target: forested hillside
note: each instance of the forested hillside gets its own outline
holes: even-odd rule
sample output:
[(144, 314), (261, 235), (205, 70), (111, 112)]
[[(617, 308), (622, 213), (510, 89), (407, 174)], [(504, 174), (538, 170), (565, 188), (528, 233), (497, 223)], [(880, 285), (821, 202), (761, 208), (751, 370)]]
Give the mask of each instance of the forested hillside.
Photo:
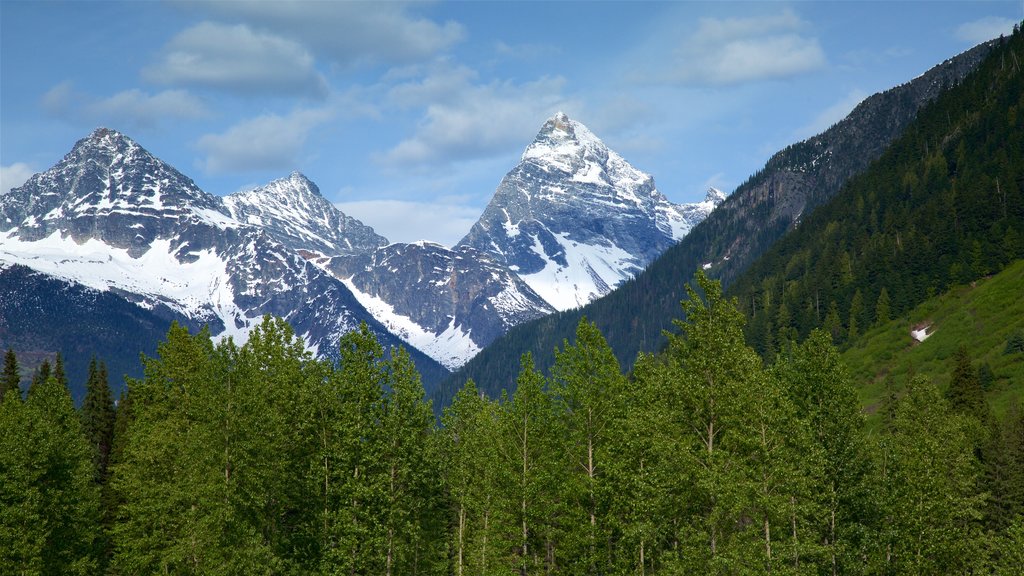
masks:
[(101, 369), (93, 371), (83, 409), (75, 412), (64, 380), (55, 375), (36, 383), (23, 400), (9, 382), (17, 360), (9, 353), (0, 387), (0, 573), (9, 574), (623, 574), (1020, 574), (1024, 564), (1024, 417), (1017, 405), (992, 433), (983, 424), (989, 418), (965, 391), (947, 401), (927, 379), (913, 378), (889, 408), (880, 433), (866, 435), (855, 389), (827, 334), (817, 330), (803, 344), (787, 346), (769, 367), (744, 342), (742, 315), (716, 284), (700, 275), (684, 306), (688, 318), (661, 357), (642, 355), (630, 377), (623, 374), (607, 342), (593, 324), (580, 322), (574, 342), (559, 349), (551, 375), (540, 374), (525, 354), (514, 396), (490, 401), (471, 384), (459, 393), (438, 427), (407, 353), (387, 357), (367, 328), (344, 336), (338, 365), (313, 359), (285, 322), (267, 318), (242, 348), (175, 326), (115, 412)]
[(751, 176), (690, 233), (638, 275), (608, 295), (579, 309), (549, 316), (518, 326), (477, 355), (439, 387), (435, 400), (444, 405), (470, 377), (492, 396), (515, 386), (514, 360), (524, 351), (531, 351), (539, 367), (550, 367), (554, 362), (553, 350), (572, 334), (575, 326), (583, 316), (594, 322), (604, 333), (621, 364), (631, 366), (638, 352), (658, 350), (666, 343), (662, 331), (672, 329), (671, 322), (685, 293), (683, 286), (698, 268), (709, 267), (706, 273), (725, 282), (726, 287), (776, 241), (794, 228), (800, 219), (831, 199), (851, 177), (864, 171), (914, 122), (919, 110), (948, 89), (957, 85), (985, 59), (1008, 58), (1006, 47), (1000, 57), (990, 56), (994, 43), (985, 43), (946, 61), (909, 82), (865, 99), (849, 116), (821, 134), (788, 147), (772, 156), (761, 171)]
[(993, 274), (1024, 254), (1024, 39), (1020, 33), (1000, 41), (978, 71), (921, 112), (917, 120), (867, 172), (851, 180), (834, 200), (806, 217), (795, 231), (782, 239), (729, 288), (751, 319), (747, 329), (749, 340), (760, 353), (770, 356), (782, 340), (805, 337), (814, 328), (823, 327), (840, 343), (852, 341), (868, 327), (903, 314), (921, 302), (955, 285)]
[(990, 404), (994, 414), (1003, 418), (1016, 402), (1024, 400), (1024, 260), (1018, 260), (996, 275), (953, 288), (942, 295), (929, 299), (905, 314), (868, 329), (841, 353), (844, 362), (848, 365), (869, 419), (869, 426), (876, 427), (882, 419), (885, 405), (890, 397), (901, 392), (905, 383), (915, 376), (927, 378), (944, 391), (949, 390), (956, 363), (966, 360), (970, 367), (967, 372), (977, 379), (978, 388)]

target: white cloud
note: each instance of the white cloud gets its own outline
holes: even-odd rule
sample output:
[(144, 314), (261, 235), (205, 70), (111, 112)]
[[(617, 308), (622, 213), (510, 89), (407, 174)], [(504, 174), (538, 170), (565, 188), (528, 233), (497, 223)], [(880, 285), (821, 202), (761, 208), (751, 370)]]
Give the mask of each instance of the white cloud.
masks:
[(63, 82), (50, 89), (41, 99), (42, 108), (54, 116), (92, 123), (98, 123), (133, 128), (149, 128), (167, 121), (196, 119), (204, 117), (209, 113), (202, 101), (184, 90), (167, 90), (154, 94), (135, 89), (125, 90), (107, 98), (100, 98), (77, 91), (72, 82)]
[(989, 16), (973, 21), (962, 24), (955, 30), (954, 35), (956, 39), (972, 44), (978, 44), (998, 37), (1001, 35), (1010, 35), (1016, 22), (1012, 19), (1006, 18)]
[(321, 55), (345, 66), (365, 62), (391, 64), (409, 63), (427, 60), (461, 40), (465, 34), (463, 27), (455, 22), (440, 23), (411, 14), (409, 2), (334, 2), (316, 1), (269, 2), (260, 0), (204, 3), (201, 8), (235, 19), (243, 19), (250, 23), (289, 37), (313, 48)]
[(806, 24), (794, 13), (788, 9), (781, 14), (770, 17), (732, 18), (701, 18), (696, 32), (680, 46), (675, 55), (674, 66), (665, 75), (665, 80), (673, 83), (699, 85), (727, 85), (792, 76), (820, 68), (826, 63), (826, 57), (817, 38), (800, 34)]
[(335, 113), (328, 109), (299, 109), (287, 115), (267, 114), (240, 122), (222, 133), (204, 135), (197, 141), (197, 148), (207, 155), (201, 166), (209, 173), (226, 173), (240, 171), (261, 171), (294, 169), (310, 131), (333, 117)]
[(34, 170), (24, 163), (19, 162), (8, 166), (0, 166), (0, 195), (6, 194), (13, 188), (20, 186), (26, 182), (31, 176), (35, 174)]
[(838, 101), (820, 112), (812, 121), (796, 130), (793, 136), (799, 141), (816, 135), (824, 131), (847, 116), (852, 110), (866, 98), (868, 94), (855, 88)]
[(328, 83), (315, 69), (313, 56), (297, 42), (263, 32), (257, 32), (245, 25), (230, 26), (211, 22), (203, 22), (181, 32), (168, 43), (159, 62), (142, 70), (143, 78), (156, 83), (195, 85), (245, 93), (256, 91), (291, 95), (326, 96)]
[(343, 202), (334, 204), (344, 213), (355, 218), (372, 227), (377, 232), (393, 242), (412, 242), (420, 240), (428, 240), (451, 247), (463, 238), (482, 213), (481, 209), (459, 204), (440, 202), (424, 202), (393, 200), (366, 200), (362, 201)]
[(481, 158), (527, 145), (547, 118), (560, 109), (573, 110), (574, 104), (561, 95), (565, 79), (545, 77), (535, 81), (520, 84), (496, 81), (485, 84), (474, 84), (475, 75), (463, 68), (433, 74), (419, 82), (401, 84), (392, 89), (389, 100), (399, 106), (426, 105), (426, 109), (413, 136), (399, 143), (381, 158), (388, 164), (406, 166)]

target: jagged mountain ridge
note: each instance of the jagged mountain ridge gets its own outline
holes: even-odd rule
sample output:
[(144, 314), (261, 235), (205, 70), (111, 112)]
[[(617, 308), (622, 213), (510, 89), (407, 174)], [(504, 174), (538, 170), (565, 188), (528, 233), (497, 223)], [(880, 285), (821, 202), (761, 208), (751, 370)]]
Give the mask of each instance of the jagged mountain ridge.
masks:
[(464, 245), (451, 249), (435, 243), (422, 242), (410, 244), (393, 244), (360, 256), (332, 258), (324, 265), (345, 282), (366, 307), (391, 330), (450, 369), (458, 367), (513, 326), (555, 312), (550, 306), (513, 272), (486, 254)]
[(277, 240), (292, 250), (311, 252), (310, 256), (335, 256), (367, 253), (388, 244), (388, 240), (358, 220), (344, 214), (322, 196), (318, 187), (301, 173), (293, 172), (289, 177), (275, 180), (266, 185), (250, 190), (232, 194), (223, 198), (224, 204), (235, 219), (244, 223), (261, 227)]
[(682, 314), (678, 304), (684, 297), (683, 287), (698, 268), (705, 268), (710, 276), (720, 279), (726, 286), (764, 251), (799, 222), (799, 217), (832, 198), (849, 178), (864, 171), (916, 117), (919, 109), (972, 72), (990, 52), (994, 42), (984, 43), (938, 65), (909, 82), (867, 98), (843, 120), (817, 136), (784, 149), (771, 157), (764, 168), (733, 192), (724, 202), (677, 244), (667, 250), (645, 270), (608, 295), (580, 309), (539, 319), (516, 327), (470, 361), (441, 386), (434, 402), (444, 406), (469, 377), (488, 393), (496, 395), (503, 389), (514, 390), (520, 352), (531, 350), (538, 369), (547, 370), (554, 361), (553, 349), (567, 339), (571, 341), (580, 318), (585, 316), (603, 332), (623, 367), (631, 367), (638, 352), (658, 350), (664, 343), (663, 331), (674, 329), (670, 321)]
[[(654, 187), (652, 178), (632, 167), (581, 124), (560, 113), (545, 123), (537, 138), (525, 150), (522, 164), (507, 175), (474, 230), (495, 227), (516, 232), (485, 237), (472, 231), (466, 239), (487, 240), (486, 248), (465, 240), (451, 249), (430, 242), (388, 245), (371, 253), (344, 255), (317, 262), (345, 281), (361, 303), (396, 334), (453, 370), (514, 326), (549, 314), (562, 307), (572, 307), (598, 293), (604, 293), (636, 272), (717, 205), (725, 196), (713, 188), (703, 203), (671, 205)], [(531, 195), (531, 187), (558, 198), (523, 200)], [(570, 231), (552, 235), (551, 230)]]
[[(55, 166), (0, 198), (0, 262), (23, 265), (56, 278), (119, 294), (143, 308), (183, 316), (198, 324), (209, 324), (213, 334), (231, 336), (241, 341), (265, 313), (285, 318), (311, 347), (323, 356), (336, 357), (339, 336), (366, 321), (387, 349), (402, 343), (361, 306), (344, 284), (285, 245), (262, 227), (236, 221), (224, 201), (199, 189), (193, 182), (149, 153), (129, 138), (109, 129), (99, 129), (81, 141)], [(414, 349), (413, 357), (423, 373), (436, 376), (447, 371)]]
[(544, 123), (535, 140), (525, 149), (520, 162), (502, 180), (483, 214), (457, 246), (470, 246), (491, 255), (514, 271), (553, 307), (562, 311), (580, 306), (607, 293), (638, 272), (691, 230), (723, 198), (716, 192), (697, 205), (680, 206), (670, 203), (656, 188), (652, 177), (634, 168), (583, 125), (560, 112)]

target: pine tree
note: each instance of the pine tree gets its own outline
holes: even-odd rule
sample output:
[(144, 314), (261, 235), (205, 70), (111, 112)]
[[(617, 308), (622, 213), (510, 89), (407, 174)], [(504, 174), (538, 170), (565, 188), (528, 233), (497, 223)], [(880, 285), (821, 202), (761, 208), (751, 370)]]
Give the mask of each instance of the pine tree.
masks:
[(0, 402), (3, 401), (8, 391), (12, 391), (11, 398), (16, 397), (20, 400), (20, 376), (18, 364), (16, 356), (12, 349), (8, 348), (5, 355), (3, 373), (0, 377)]
[(849, 311), (849, 317), (847, 325), (847, 331), (848, 341), (854, 341), (860, 334), (861, 321), (860, 318), (863, 311), (863, 298), (859, 289), (854, 294), (851, 300)]
[(59, 385), (67, 388), (69, 384), (65, 371), (63, 360), (59, 351), (55, 357), (55, 362), (53, 368), (53, 376)]
[(86, 387), (86, 394), (81, 408), (80, 415), (83, 431), (87, 440), (93, 449), (93, 461), (95, 469), (95, 477), (98, 484), (105, 484), (107, 477), (109, 458), (113, 440), (115, 417), (115, 411), (109, 386), (106, 380), (106, 369), (97, 367), (97, 362), (94, 357), (90, 362)]
[(0, 438), (0, 543), (0, 574), (94, 574), (98, 571), (96, 541), (99, 518), (99, 500), (97, 487), (92, 481), (91, 459), (88, 447), (81, 433), (69, 392), (52, 377), (37, 384), (34, 392), (26, 402), (3, 402), (0, 406), (0, 427), (6, 431)]
[(49, 360), (44, 360), (34, 373), (31, 383), (28, 390), (27, 396), (31, 396), (37, 388), (38, 388), (50, 378), (51, 374), (51, 366)]
[(881, 325), (887, 322), (891, 319), (890, 308), (890, 298), (887, 288), (883, 286), (876, 302), (875, 315), (875, 325)]
[(950, 383), (946, 393), (946, 397), (950, 404), (951, 409), (955, 412), (972, 416), (980, 422), (987, 422), (988, 408), (980, 382), (976, 371), (972, 365), (969, 353), (965, 346), (960, 346), (955, 354), (953, 359), (954, 365)]

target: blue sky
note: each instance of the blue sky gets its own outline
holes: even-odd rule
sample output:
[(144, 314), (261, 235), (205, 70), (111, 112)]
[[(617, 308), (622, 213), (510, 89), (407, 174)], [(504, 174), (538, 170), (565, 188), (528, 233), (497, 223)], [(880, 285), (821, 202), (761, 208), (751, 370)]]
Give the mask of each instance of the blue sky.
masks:
[(954, 2), (478, 2), (436, 3), (292, 1), (71, 2), (0, 0), (0, 194), (57, 162), (78, 140), (100, 125), (120, 130), (215, 194), (227, 194), (300, 171), (317, 183), (327, 198), (393, 241), (432, 240), (451, 245), (459, 240), (482, 211), (503, 175), (511, 168), (547, 118), (560, 110), (586, 125), (636, 167), (653, 175), (660, 191), (676, 203), (701, 200), (708, 185), (730, 192), (779, 149), (828, 128), (868, 95), (902, 83), (975, 44), (1008, 31), (1024, 17), (1023, 0)]

